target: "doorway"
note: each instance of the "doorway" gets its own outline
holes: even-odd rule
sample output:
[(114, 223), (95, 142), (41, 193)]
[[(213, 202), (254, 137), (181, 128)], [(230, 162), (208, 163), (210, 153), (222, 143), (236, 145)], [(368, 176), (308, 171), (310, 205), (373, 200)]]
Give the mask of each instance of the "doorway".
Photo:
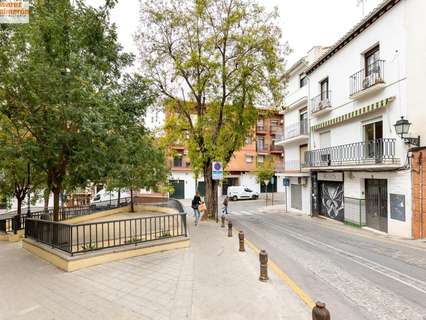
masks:
[(170, 180), (169, 182), (173, 188), (175, 190), (171, 193), (170, 194), (170, 198), (180, 199), (184, 199), (185, 197), (185, 181), (183, 180)]
[(374, 229), (385, 232), (388, 232), (388, 206), (387, 183), (387, 179), (366, 179), (365, 182), (366, 214), (366, 218), (367, 226)]

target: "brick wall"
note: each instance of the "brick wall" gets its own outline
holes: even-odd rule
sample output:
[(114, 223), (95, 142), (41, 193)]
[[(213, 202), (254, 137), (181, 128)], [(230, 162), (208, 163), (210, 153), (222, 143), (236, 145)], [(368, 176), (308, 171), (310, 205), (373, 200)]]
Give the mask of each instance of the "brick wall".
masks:
[(412, 167), (412, 193), (413, 207), (412, 230), (413, 239), (426, 238), (426, 147), (425, 149), (413, 152)]

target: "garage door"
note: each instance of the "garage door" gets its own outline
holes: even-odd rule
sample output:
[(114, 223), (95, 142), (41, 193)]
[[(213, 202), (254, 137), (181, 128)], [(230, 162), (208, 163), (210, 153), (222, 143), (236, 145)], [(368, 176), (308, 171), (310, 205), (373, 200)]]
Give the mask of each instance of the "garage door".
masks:
[(300, 185), (295, 184), (291, 184), (291, 208), (297, 209), (298, 210), (302, 210), (302, 186)]
[(184, 199), (185, 197), (185, 187), (184, 189), (185, 184), (184, 180), (171, 180), (169, 181), (174, 190), (170, 195), (171, 198), (180, 199)]

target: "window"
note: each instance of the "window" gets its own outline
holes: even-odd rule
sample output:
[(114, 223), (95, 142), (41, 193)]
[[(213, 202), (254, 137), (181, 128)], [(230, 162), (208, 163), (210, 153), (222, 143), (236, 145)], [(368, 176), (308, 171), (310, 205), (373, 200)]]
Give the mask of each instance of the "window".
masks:
[(379, 66), (377, 62), (379, 61), (380, 57), (380, 48), (378, 44), (377, 46), (368, 51), (364, 54), (365, 66), (365, 76), (367, 77), (374, 73), (378, 73), (379, 71)]
[(300, 88), (305, 87), (303, 86), (307, 85), (307, 81), (308, 79), (305, 74), (300, 74), (299, 76), (300, 84)]
[(320, 82), (320, 87), (321, 99), (322, 101), (328, 99), (329, 97), (329, 93), (328, 95), (329, 89), (329, 80), (330, 79), (326, 78)]
[(278, 127), (279, 125), (279, 120), (277, 119), (272, 119), (271, 122), (271, 127), (274, 128)]
[(262, 155), (258, 155), (257, 158), (257, 162), (260, 163), (264, 163), (264, 156)]
[(307, 134), (308, 130), (308, 117), (307, 108), (304, 108), (299, 111), (300, 128), (300, 134)]
[(259, 130), (263, 130), (264, 128), (264, 120), (262, 119), (258, 119), (257, 122), (257, 129)]
[(246, 192), (250, 192), (251, 194), (252, 190), (248, 188), (245, 188), (244, 191)]
[(253, 163), (253, 156), (251, 155), (246, 155), (245, 158), (246, 163)]
[(323, 148), (327, 148), (331, 146), (331, 135), (330, 131), (325, 132), (321, 133), (320, 134), (320, 147)]
[(173, 161), (173, 166), (176, 167), (182, 167), (183, 165), (182, 155), (176, 155), (178, 156), (174, 156)]
[(252, 137), (248, 136), (247, 136), (245, 140), (245, 144), (247, 145), (251, 145), (252, 143)]
[(302, 145), (299, 146), (300, 159), (300, 163), (305, 163), (305, 152), (309, 151), (308, 150), (308, 145), (306, 144)]
[(364, 125), (364, 141), (367, 142), (372, 141), (383, 138), (383, 123), (382, 121), (378, 121), (376, 122), (375, 122)]

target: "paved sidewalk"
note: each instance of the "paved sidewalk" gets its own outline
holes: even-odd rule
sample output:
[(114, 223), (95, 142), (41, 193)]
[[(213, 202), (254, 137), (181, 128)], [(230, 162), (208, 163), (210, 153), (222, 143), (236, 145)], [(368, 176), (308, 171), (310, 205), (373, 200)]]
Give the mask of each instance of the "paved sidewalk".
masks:
[(276, 275), (270, 272), (270, 281), (266, 283), (258, 282), (258, 256), (248, 248), (246, 253), (238, 253), (238, 241), (236, 233), (233, 238), (226, 238), (225, 231), (213, 222), (202, 222), (197, 228), (192, 227), (192, 247), (186, 249), (143, 256), (110, 263), (70, 273), (64, 273), (55, 267), (23, 250), (18, 243), (0, 242), (0, 319), (80, 319), (160, 319), (283, 319), (296, 320), (309, 319), (310, 310), (290, 290)]

